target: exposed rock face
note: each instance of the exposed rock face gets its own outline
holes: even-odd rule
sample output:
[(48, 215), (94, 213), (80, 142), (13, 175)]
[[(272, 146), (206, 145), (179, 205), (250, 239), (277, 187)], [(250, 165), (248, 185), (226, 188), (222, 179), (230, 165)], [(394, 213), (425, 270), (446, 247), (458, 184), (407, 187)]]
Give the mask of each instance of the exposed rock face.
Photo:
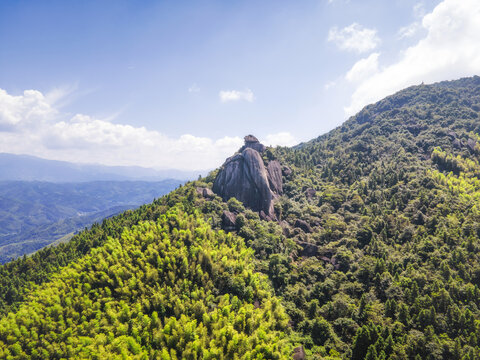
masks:
[(263, 210), (267, 215), (273, 214), (273, 194), (270, 189), (267, 176), (267, 172), (259, 153), (251, 148), (247, 148), (241, 153), (235, 155), (227, 160), (223, 168), (219, 173), (214, 183), (213, 188), (214, 192), (218, 194), (226, 200), (234, 197), (255, 211), (259, 211)]
[(250, 134), (250, 135), (245, 136), (244, 138), (245, 144), (253, 143), (257, 143), (259, 142), (257, 138), (254, 136)]
[(235, 230), (236, 226), (236, 215), (233, 213), (228, 211), (224, 211), (222, 215), (222, 228), (225, 230), (230, 231)]
[(447, 134), (451, 139), (452, 141), (457, 138), (457, 136), (456, 132), (452, 131), (451, 131)]
[(477, 145), (477, 141), (474, 139), (470, 138), (466, 141), (464, 141), (458, 138), (455, 132), (451, 132), (448, 134), (452, 142), (453, 147), (457, 149), (462, 149), (465, 145), (469, 151), (473, 153), (477, 152), (476, 151)]
[(418, 124), (412, 124), (408, 126), (407, 125), (407, 130), (414, 135), (417, 136), (425, 127)]
[(475, 152), (477, 143), (476, 142), (474, 139), (469, 138), (467, 142), (467, 147), (471, 152)]
[(305, 360), (306, 358), (306, 354), (304, 350), (303, 346), (299, 346), (294, 349), (293, 355), (293, 359), (296, 360)]
[(282, 234), (288, 237), (290, 236), (290, 232), (291, 230), (290, 225), (284, 220), (283, 220), (279, 223), (282, 228)]
[(241, 152), (247, 148), (251, 148), (255, 150), (261, 154), (265, 151), (266, 147), (258, 141), (258, 140), (255, 136), (251, 135), (248, 135), (244, 137), (245, 145), (241, 148), (240, 152)]
[(205, 198), (210, 199), (215, 197), (215, 195), (211, 189), (202, 187), (197, 187), (196, 189), (197, 193)]
[(291, 176), (293, 172), (288, 166), (284, 165), (282, 168), (282, 174), (287, 177)]
[(453, 147), (457, 149), (461, 149), (463, 145), (461, 140), (459, 140), (458, 138), (454, 140), (453, 143)]
[(318, 254), (318, 246), (314, 244), (302, 241), (294, 241), (299, 245), (300, 245), (302, 249), (301, 250), (299, 253), (300, 256), (309, 257), (317, 256)]
[(274, 160), (269, 162), (267, 169), (269, 185), (273, 192), (277, 194), (281, 195), (283, 194), (282, 177), (282, 169), (280, 163), (276, 160)]
[(245, 138), (245, 144), (238, 153), (226, 160), (213, 184), (213, 191), (225, 200), (234, 197), (252, 210), (265, 213), (265, 219), (275, 219), (275, 215), (273, 205), (273, 201), (276, 196), (282, 193), (282, 186), (281, 167), (278, 161), (271, 161), (274, 163), (267, 170), (260, 154), (266, 148), (254, 137), (250, 135)]
[(311, 200), (316, 195), (316, 191), (312, 188), (308, 188), (305, 192), (307, 198)]
[(297, 219), (295, 223), (295, 227), (302, 229), (305, 233), (312, 233), (312, 229), (309, 224), (305, 221), (300, 219)]

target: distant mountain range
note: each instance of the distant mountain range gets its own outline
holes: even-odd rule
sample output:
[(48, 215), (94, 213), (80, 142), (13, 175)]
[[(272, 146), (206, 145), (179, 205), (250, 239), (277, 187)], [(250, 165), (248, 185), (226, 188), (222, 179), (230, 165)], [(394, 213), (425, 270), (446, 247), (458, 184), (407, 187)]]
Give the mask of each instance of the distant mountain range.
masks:
[(28, 254), (59, 240), (66, 241), (77, 231), (126, 210), (135, 208), (165, 194), (187, 180), (197, 178), (200, 174), (194, 171), (168, 170), (160, 170), (135, 166), (106, 166), (94, 164), (80, 164), (44, 159), (32, 156), (0, 153), (0, 264), (24, 254)]
[(11, 182), (0, 182), (0, 264), (22, 255), (31, 253), (60, 239), (67, 241), (75, 232), (126, 210), (135, 208), (165, 194), (179, 186), (183, 182), (179, 180), (165, 180), (158, 182), (122, 181), (102, 181), (78, 183), (59, 183), (15, 181)]
[(49, 160), (27, 155), (18, 155), (6, 153), (0, 153), (0, 181), (34, 181), (63, 182), (113, 181), (133, 180), (140, 181), (160, 181), (166, 179), (190, 180), (196, 178), (200, 175), (205, 175), (205, 172), (193, 171), (185, 171), (173, 169), (160, 170), (135, 166), (108, 166), (92, 164), (80, 164), (67, 162), (63, 161)]

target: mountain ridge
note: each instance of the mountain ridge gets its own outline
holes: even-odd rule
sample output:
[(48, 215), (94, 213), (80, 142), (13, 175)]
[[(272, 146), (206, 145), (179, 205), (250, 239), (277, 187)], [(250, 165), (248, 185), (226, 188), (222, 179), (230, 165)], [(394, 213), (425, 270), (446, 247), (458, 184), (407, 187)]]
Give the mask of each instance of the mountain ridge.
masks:
[(37, 181), (56, 182), (60, 183), (71, 182), (110, 181), (158, 181), (168, 179), (190, 180), (195, 178), (206, 171), (187, 171), (172, 169), (159, 170), (136, 166), (111, 166), (92, 164), (73, 163), (64, 161), (45, 159), (29, 155), (21, 155), (6, 153), (0, 153), (0, 167), (3, 171), (0, 174), (0, 181)]

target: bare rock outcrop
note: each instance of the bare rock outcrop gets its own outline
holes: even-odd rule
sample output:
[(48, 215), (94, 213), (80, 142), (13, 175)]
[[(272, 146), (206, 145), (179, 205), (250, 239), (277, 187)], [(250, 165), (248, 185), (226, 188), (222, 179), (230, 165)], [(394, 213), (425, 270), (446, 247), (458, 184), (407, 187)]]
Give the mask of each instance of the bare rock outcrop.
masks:
[(313, 232), (311, 226), (305, 221), (301, 219), (297, 219), (294, 226), (301, 229), (306, 233), (311, 233)]
[(290, 237), (291, 233), (291, 228), (287, 221), (283, 220), (278, 224), (282, 227), (282, 232), (284, 236), (289, 237)]
[(224, 211), (222, 215), (222, 228), (227, 231), (230, 231), (235, 230), (236, 226), (236, 215), (233, 213), (228, 211)]
[(314, 198), (316, 194), (316, 190), (315, 190), (312, 188), (308, 188), (308, 190), (307, 188), (305, 192), (307, 199), (309, 199), (310, 200)]
[(240, 149), (240, 153), (241, 152), (247, 148), (251, 148), (255, 150), (261, 154), (265, 151), (266, 147), (262, 144), (259, 141), (255, 136), (251, 135), (248, 135), (244, 137), (244, 142), (245, 142), (244, 146)]
[(449, 131), (447, 135), (449, 136), (452, 141), (456, 139), (457, 137), (457, 136), (456, 132), (452, 131)]
[(211, 189), (203, 187), (197, 187), (196, 190), (199, 195), (205, 198), (210, 199), (215, 197), (215, 195)]
[(263, 212), (266, 219), (275, 219), (273, 200), (283, 192), (282, 185), (281, 167), (278, 161), (271, 161), (272, 165), (267, 169), (260, 154), (265, 148), (254, 136), (250, 135), (245, 137), (245, 144), (240, 150), (240, 152), (227, 159), (218, 174), (213, 185), (213, 191), (225, 200), (234, 197), (248, 207), (255, 211)]
[(299, 346), (294, 349), (293, 356), (293, 360), (305, 360), (306, 358), (306, 354), (304, 350), (303, 346)]
[(306, 257), (310, 257), (317, 256), (318, 254), (318, 245), (312, 243), (301, 241), (295, 240), (295, 241), (301, 248), (300, 252), (297, 254), (300, 256)]
[(277, 160), (273, 160), (268, 163), (267, 169), (269, 185), (273, 192), (277, 194), (281, 195), (283, 194), (282, 175), (282, 169), (280, 164)]
[(467, 142), (467, 147), (471, 152), (475, 152), (476, 150), (477, 144), (476, 140), (469, 138)]
[(463, 145), (462, 141), (460, 139), (456, 138), (453, 142), (453, 147), (457, 149), (461, 149)]
[(283, 166), (282, 167), (282, 174), (287, 177), (290, 177), (293, 173), (292, 169), (289, 167), (285, 165)]

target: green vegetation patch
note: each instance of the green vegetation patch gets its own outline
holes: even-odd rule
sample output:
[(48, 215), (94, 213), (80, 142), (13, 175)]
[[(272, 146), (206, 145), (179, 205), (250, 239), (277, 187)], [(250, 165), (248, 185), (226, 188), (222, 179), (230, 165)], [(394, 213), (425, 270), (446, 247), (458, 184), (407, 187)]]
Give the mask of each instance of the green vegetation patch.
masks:
[(146, 221), (125, 230), (119, 238), (109, 238), (103, 246), (92, 250), (90, 254), (64, 268), (52, 280), (35, 290), (15, 313), (10, 313), (0, 321), (0, 358), (31, 358), (38, 359), (73, 358), (96, 358), (100, 359), (120, 357), (176, 359), (278, 359), (287, 357), (293, 351), (286, 339), (288, 328), (288, 318), (278, 299), (271, 297), (266, 277), (253, 271), (253, 251), (247, 248), (240, 237), (220, 231), (216, 232), (196, 214), (188, 215), (178, 206), (170, 209), (155, 222)]

